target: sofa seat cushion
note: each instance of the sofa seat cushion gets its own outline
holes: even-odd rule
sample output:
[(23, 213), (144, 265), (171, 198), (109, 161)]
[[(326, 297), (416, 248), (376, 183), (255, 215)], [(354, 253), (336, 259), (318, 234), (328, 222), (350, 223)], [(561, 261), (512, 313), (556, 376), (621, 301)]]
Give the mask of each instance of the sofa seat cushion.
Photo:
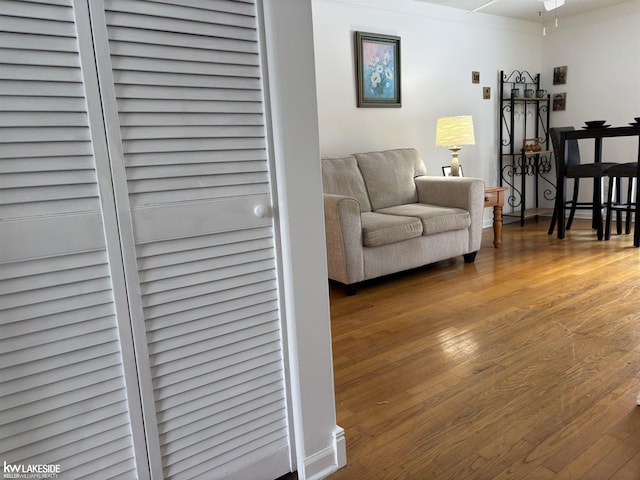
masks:
[(373, 212), (364, 212), (361, 214), (363, 235), (363, 243), (365, 247), (374, 247), (402, 241), (421, 236), (423, 232), (422, 223), (419, 218), (412, 216), (389, 215)]
[(471, 218), (469, 212), (463, 209), (457, 208), (418, 203), (413, 203), (380, 209), (375, 212), (388, 215), (397, 215), (401, 217), (415, 217), (421, 220), (423, 235), (428, 235), (448, 231), (468, 228), (471, 224)]

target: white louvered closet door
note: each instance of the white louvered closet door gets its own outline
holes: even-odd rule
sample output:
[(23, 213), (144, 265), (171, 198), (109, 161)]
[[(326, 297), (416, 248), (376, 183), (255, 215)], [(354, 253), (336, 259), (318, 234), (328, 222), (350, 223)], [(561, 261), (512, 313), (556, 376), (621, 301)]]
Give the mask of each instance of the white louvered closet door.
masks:
[(270, 480), (292, 470), (272, 204), (256, 6), (250, 0), (105, 0), (3, 0), (0, 4), (0, 362), (0, 455), (11, 464), (61, 464), (62, 478), (249, 479)]
[(140, 406), (116, 228), (102, 121), (92, 113), (98, 95), (92, 63), (85, 64), (92, 47), (78, 40), (79, 23), (88, 24), (87, 11), (75, 11), (71, 1), (1, 1), (0, 10), (0, 462), (23, 467), (45, 464), (60, 464), (60, 479), (106, 479), (149, 478)]
[(92, 0), (90, 4), (121, 230), (136, 346), (148, 361), (140, 366), (144, 403), (152, 464), (161, 466), (164, 479), (231, 478), (272, 480), (292, 470), (274, 232), (258, 28), (256, 5), (250, 0)]

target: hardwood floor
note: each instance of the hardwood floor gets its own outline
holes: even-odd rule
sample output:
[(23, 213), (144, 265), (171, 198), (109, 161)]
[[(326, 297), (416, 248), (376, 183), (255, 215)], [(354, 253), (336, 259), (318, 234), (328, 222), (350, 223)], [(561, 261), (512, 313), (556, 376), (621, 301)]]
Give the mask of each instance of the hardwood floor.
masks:
[(330, 286), (337, 421), (346, 430), (348, 466), (331, 476), (330, 480), (548, 479), (640, 480), (640, 408), (635, 403), (640, 387), (640, 249), (632, 248), (632, 236), (613, 236), (609, 242), (598, 242), (587, 221), (578, 220), (563, 241), (547, 234), (548, 219), (535, 223), (504, 225), (502, 249), (493, 249), (491, 229), (484, 230), (482, 246), (474, 264), (466, 264), (459, 258), (364, 285), (355, 296), (346, 297), (340, 287)]

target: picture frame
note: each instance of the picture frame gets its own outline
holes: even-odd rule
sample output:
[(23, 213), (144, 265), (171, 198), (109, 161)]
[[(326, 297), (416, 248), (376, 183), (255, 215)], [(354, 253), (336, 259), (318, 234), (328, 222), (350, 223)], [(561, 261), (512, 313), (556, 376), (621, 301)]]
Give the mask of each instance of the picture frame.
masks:
[[(446, 177), (451, 177), (452, 175), (451, 169), (452, 171), (452, 169), (450, 165), (448, 166), (442, 166), (443, 175)], [(459, 165), (459, 177), (464, 177), (462, 165)]]
[(552, 110), (555, 111), (562, 111), (566, 110), (566, 93), (555, 93), (553, 94), (552, 95)]
[(401, 107), (401, 71), (400, 36), (386, 35), (362, 32), (355, 32), (356, 64), (356, 79), (357, 107), (388, 107), (397, 108)]
[(554, 67), (553, 74), (553, 84), (556, 85), (566, 84), (567, 82), (567, 75), (568, 67), (566, 66), (562, 66), (558, 67)]

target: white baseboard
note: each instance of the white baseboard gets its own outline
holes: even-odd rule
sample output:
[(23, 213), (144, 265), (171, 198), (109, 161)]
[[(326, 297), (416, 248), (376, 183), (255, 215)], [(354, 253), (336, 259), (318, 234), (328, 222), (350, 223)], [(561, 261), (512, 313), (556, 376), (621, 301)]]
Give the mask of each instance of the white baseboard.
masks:
[(339, 469), (343, 467), (347, 464), (346, 445), (346, 439), (344, 433), (344, 429), (338, 426), (337, 426), (333, 433), (334, 445), (335, 450), (336, 454), (336, 458), (337, 468)]
[(333, 433), (333, 437), (331, 445), (309, 456), (304, 459), (304, 473), (298, 472), (300, 478), (307, 480), (322, 480), (346, 465), (346, 441), (344, 435), (344, 430), (337, 425)]

